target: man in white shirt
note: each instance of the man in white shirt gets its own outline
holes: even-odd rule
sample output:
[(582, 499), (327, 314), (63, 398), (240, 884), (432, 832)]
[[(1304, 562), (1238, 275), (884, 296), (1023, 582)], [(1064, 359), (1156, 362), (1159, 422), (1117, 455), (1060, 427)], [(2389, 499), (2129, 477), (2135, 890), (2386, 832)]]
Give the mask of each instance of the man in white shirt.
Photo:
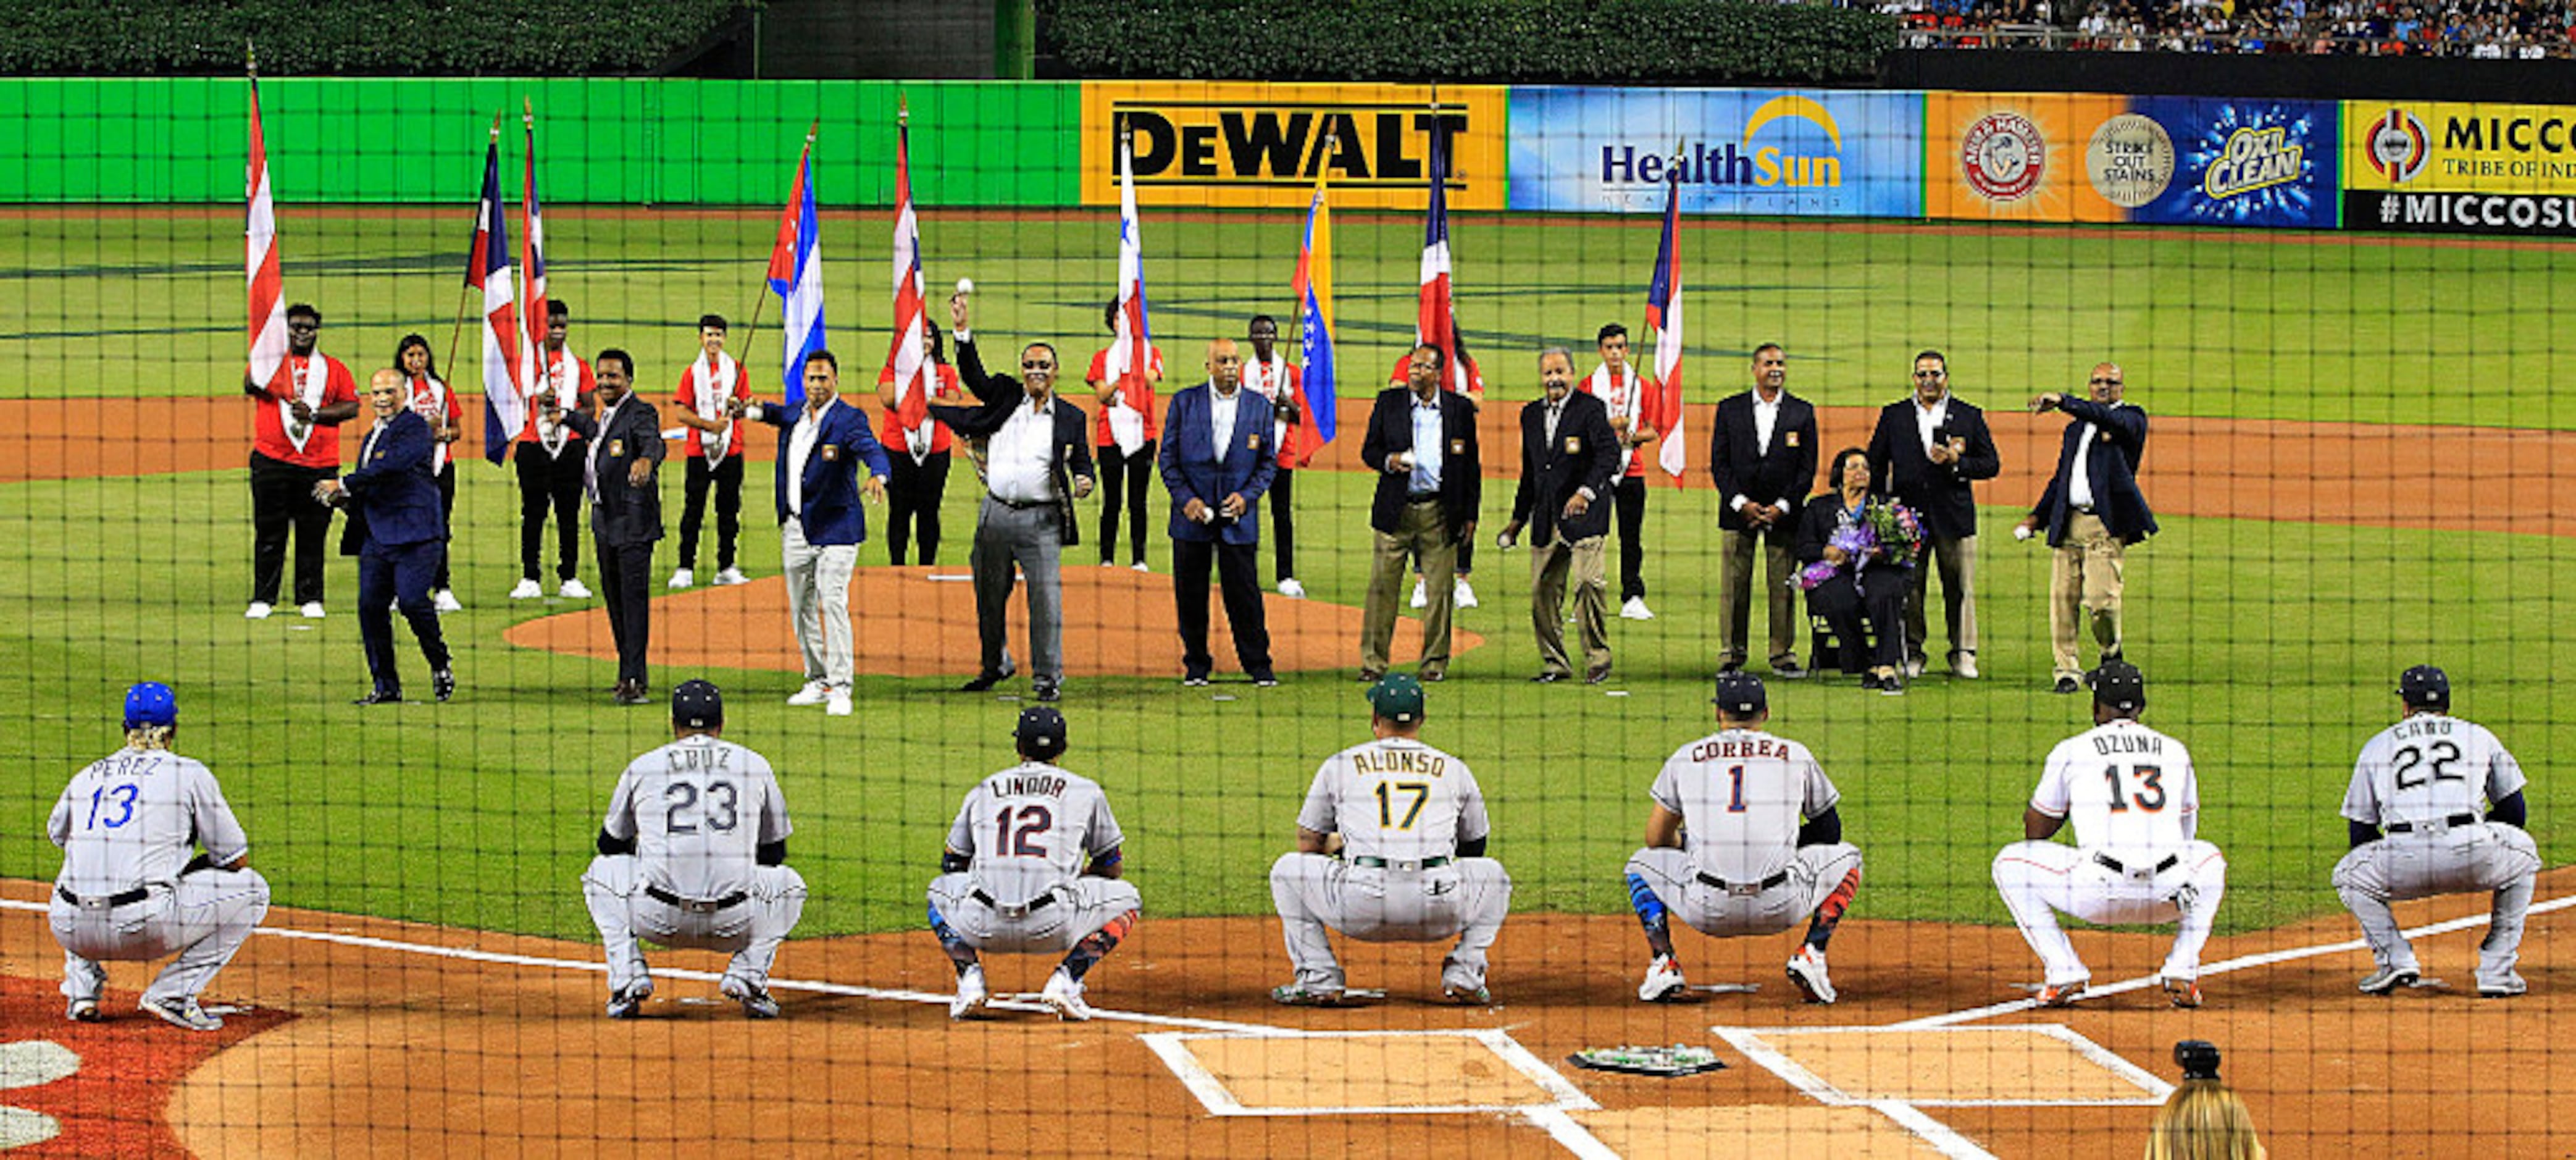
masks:
[[(2091, 977), (2054, 916), (2060, 910), (2095, 924), (2179, 923), (2176, 938), (2159, 976), (2169, 1002), (2184, 1009), (2200, 1006), (2199, 965), (2224, 889), (2225, 861), (2217, 847), (2196, 837), (2199, 801), (2195, 771), (2183, 743), (2138, 722), (2145, 700), (2143, 674), (2126, 662), (2110, 660), (2088, 674), (2095, 727), (2055, 746), (2024, 816), (2026, 840), (2006, 846), (1993, 862), (1993, 877), (2005, 903), (2046, 970), (2038, 1001), (2045, 1006), (2066, 1006), (2080, 996)], [(2073, 847), (2050, 841), (2071, 819), (2076, 834)]]

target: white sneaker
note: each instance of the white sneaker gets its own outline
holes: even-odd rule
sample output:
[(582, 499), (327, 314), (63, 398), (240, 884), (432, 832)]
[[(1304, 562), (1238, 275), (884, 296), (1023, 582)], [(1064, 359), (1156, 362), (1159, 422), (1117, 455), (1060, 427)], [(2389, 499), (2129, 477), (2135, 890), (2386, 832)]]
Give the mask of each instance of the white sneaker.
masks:
[(1422, 609), (1427, 607), (1427, 590), (1424, 581), (1418, 578), (1410, 596), (1409, 607), (1416, 609)]
[(1061, 1021), (1089, 1021), (1093, 1013), (1083, 998), (1084, 986), (1060, 967), (1051, 974), (1039, 998), (1042, 1004), (1055, 1011)]
[(1304, 599), (1307, 595), (1306, 591), (1300, 582), (1292, 577), (1280, 581), (1277, 587), (1277, 592), (1284, 597), (1294, 599)]
[(568, 599), (591, 599), (595, 595), (577, 578), (564, 580), (558, 589), (558, 596)]
[(1963, 679), (1978, 679), (1980, 675), (1973, 653), (1962, 652), (1953, 654), (1951, 658), (1951, 666), (1955, 675)]
[(949, 1015), (952, 1020), (962, 1020), (983, 1010), (990, 998), (981, 965), (972, 965), (958, 976), (958, 990), (949, 1007)]
[(751, 580), (737, 567), (729, 567), (721, 570), (717, 573), (712, 583), (717, 586), (735, 586), (748, 584)]
[(539, 599), (543, 597), (543, 588), (537, 580), (523, 577), (514, 587), (509, 594), (509, 599), (518, 600)]
[(674, 590), (683, 590), (693, 587), (695, 583), (693, 569), (684, 567), (676, 569), (667, 582), (667, 588)]
[(451, 590), (442, 588), (433, 592), (433, 606), (438, 613), (451, 613), (463, 611), (463, 607)]
[(1453, 607), (1460, 609), (1471, 609), (1479, 606), (1474, 592), (1467, 579), (1461, 577), (1456, 579), (1453, 594)]
[(1104, 559), (1099, 562), (1100, 567), (1106, 569), (1113, 569), (1117, 567), (1116, 563), (1110, 559)]
[(825, 681), (808, 681), (799, 692), (790, 696), (786, 703), (791, 706), (800, 707), (808, 707), (825, 703), (831, 689)]
[(826, 704), (827, 715), (838, 717), (850, 716), (853, 712), (852, 696), (848, 690), (836, 689), (829, 693)]
[(303, 617), (309, 619), (321, 619), (326, 617), (327, 613), (323, 603), (319, 601), (306, 602), (301, 607), (300, 612)]
[(1658, 956), (1653, 959), (1644, 981), (1638, 990), (1639, 1000), (1647, 1002), (1664, 1002), (1679, 996), (1687, 986), (1682, 971), (1669, 956)]
[(1150, 569), (1147, 563), (1140, 561), (1131, 565), (1132, 570), (1141, 573), (1149, 573)]
[(1655, 615), (1649, 608), (1641, 597), (1631, 597), (1622, 604), (1619, 614), (1622, 619), (1641, 621), (1649, 621), (1655, 619)]
[(266, 602), (255, 601), (250, 603), (243, 614), (246, 619), (257, 620), (265, 619), (272, 615), (274, 610), (272, 605)]
[(1811, 945), (1803, 944), (1788, 962), (1786, 969), (1789, 978), (1804, 994), (1808, 1002), (1831, 1005), (1836, 999), (1836, 993), (1829, 980), (1825, 956)]

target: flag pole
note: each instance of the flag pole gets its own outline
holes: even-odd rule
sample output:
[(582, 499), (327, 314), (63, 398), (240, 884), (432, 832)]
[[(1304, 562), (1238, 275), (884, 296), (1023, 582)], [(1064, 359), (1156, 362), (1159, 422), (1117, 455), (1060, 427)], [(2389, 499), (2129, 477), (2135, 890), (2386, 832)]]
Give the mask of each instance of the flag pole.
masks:
[[(767, 275), (765, 266), (764, 271), (755, 288), (755, 304), (750, 314), (740, 349), (747, 353), (751, 350), (752, 339), (768, 295)], [(800, 158), (800, 177), (810, 161), (810, 153), (819, 132), (819, 116), (809, 125), (804, 144), (804, 153)]]
[[(440, 364), (449, 368), (448, 373), (452, 375), (455, 355), (461, 336), (462, 323), (472, 288), (468, 286), (462, 286), (446, 359)], [(503, 114), (495, 113), (490, 131), (491, 141), (497, 143), (500, 122)]]

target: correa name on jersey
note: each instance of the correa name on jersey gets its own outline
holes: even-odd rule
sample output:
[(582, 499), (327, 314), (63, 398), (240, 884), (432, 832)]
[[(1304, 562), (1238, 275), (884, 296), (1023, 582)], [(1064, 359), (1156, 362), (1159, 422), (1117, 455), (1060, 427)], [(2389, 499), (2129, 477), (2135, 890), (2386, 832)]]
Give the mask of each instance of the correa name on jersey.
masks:
[(2092, 738), (2092, 744), (2100, 755), (2127, 754), (2162, 754), (2165, 738), (2158, 734), (2121, 731), (2110, 733), (2098, 734)]
[(1427, 751), (1412, 749), (1365, 750), (1351, 755), (1353, 770), (1365, 774), (1414, 774), (1437, 778), (1445, 774), (1446, 756)]
[(1698, 762), (1760, 758), (1774, 758), (1787, 759), (1791, 756), (1789, 743), (1781, 739), (1764, 736), (1711, 739), (1694, 746), (1690, 753), (1690, 761)]
[(1061, 797), (1068, 783), (1064, 776), (1055, 774), (1032, 774), (1007, 773), (994, 776), (988, 787), (993, 796), (1001, 797), (1048, 796)]

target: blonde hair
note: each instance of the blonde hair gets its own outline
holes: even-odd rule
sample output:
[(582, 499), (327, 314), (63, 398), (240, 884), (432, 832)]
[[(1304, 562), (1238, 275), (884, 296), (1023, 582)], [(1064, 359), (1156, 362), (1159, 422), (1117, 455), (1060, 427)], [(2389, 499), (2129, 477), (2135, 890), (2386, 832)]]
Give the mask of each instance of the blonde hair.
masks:
[(175, 730), (171, 725), (152, 724), (126, 729), (126, 745), (131, 748), (146, 750), (165, 750), (169, 748), (170, 740)]
[(2216, 1080), (2186, 1080), (2152, 1116), (2145, 1154), (2146, 1160), (2263, 1160), (2266, 1154), (2258, 1139), (2249, 1108), (2237, 1094)]

